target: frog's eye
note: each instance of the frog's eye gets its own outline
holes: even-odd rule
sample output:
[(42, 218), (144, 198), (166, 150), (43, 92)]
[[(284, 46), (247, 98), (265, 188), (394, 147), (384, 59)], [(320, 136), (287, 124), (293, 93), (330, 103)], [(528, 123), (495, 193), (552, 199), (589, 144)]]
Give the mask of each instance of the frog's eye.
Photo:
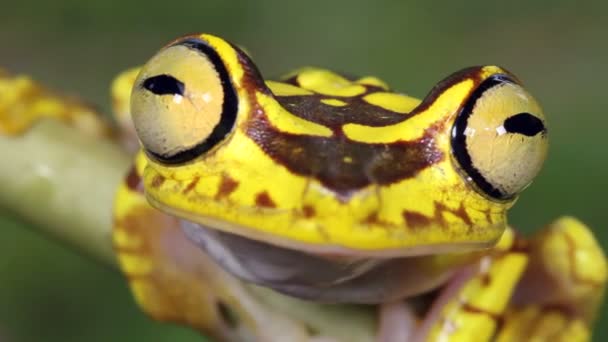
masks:
[(474, 182), (479, 190), (493, 198), (501, 200), (511, 199), (528, 186), (539, 171), (545, 159), (548, 143), (544, 116), (540, 107), (533, 97), (518, 84), (506, 75), (495, 75), (482, 82), (465, 103), (455, 122), (452, 132), (452, 151), (466, 178)]
[(169, 164), (181, 163), (194, 159), (223, 141), (234, 128), (237, 111), (237, 98), (225, 65), (215, 50), (201, 40), (190, 38), (166, 47), (154, 56), (142, 69), (134, 85), (131, 98), (131, 110), (134, 124), (139, 138), (148, 154), (161, 162)]

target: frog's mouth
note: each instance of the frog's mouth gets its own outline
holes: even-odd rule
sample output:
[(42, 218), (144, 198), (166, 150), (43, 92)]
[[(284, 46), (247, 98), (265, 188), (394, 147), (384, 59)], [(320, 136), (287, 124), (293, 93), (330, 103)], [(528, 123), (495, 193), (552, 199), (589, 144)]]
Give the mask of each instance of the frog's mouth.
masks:
[[(453, 273), (445, 268), (430, 267), (429, 257), (382, 258), (357, 256), (347, 257), (331, 257), (278, 246), (214, 229), (185, 220), (181, 220), (182, 229), (192, 242), (203, 250), (223, 268), (240, 279), (271, 288), (283, 293), (301, 298), (327, 302), (378, 303), (410, 296), (434, 289), (447, 280)], [(470, 257), (466, 260), (462, 259), (461, 263), (470, 262)]]
[[(392, 258), (426, 256), (453, 253), (462, 253), (487, 249), (496, 243), (506, 228), (505, 205), (490, 203), (472, 190), (468, 190), (466, 198), (462, 200), (460, 209), (450, 209), (429, 197), (436, 195), (426, 194), (424, 198), (435, 205), (434, 216), (427, 216), (413, 212), (401, 213), (410, 215), (401, 222), (395, 223), (374, 217), (376, 208), (381, 209), (380, 197), (365, 203), (366, 198), (376, 195), (372, 190), (365, 190), (352, 206), (344, 204), (332, 204), (330, 209), (314, 209), (311, 217), (306, 216), (302, 209), (273, 207), (269, 208), (259, 205), (246, 205), (224, 201), (196, 193), (184, 195), (190, 182), (182, 179), (166, 185), (153, 184), (158, 177), (155, 170), (147, 168), (145, 179), (150, 179), (150, 190), (146, 190), (146, 198), (152, 206), (170, 215), (196, 223), (205, 227), (275, 246), (317, 255), (351, 258)], [(460, 214), (468, 206), (474, 214)], [(319, 193), (324, 199), (332, 196)], [(459, 199), (458, 195), (453, 199), (446, 195), (450, 201)], [(455, 217), (448, 220), (443, 217)]]

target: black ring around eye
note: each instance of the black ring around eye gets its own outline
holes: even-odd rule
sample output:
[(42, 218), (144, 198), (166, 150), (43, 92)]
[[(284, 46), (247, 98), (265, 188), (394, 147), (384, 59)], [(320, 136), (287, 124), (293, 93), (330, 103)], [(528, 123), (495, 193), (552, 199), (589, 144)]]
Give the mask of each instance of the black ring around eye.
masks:
[(474, 166), (466, 145), (466, 138), (465, 131), (468, 125), (469, 118), (473, 111), (477, 102), (487, 90), (504, 83), (517, 83), (505, 74), (498, 74), (490, 77), (483, 81), (473, 92), (468, 99), (455, 120), (452, 130), (452, 152), (460, 166), (478, 187), (482, 191), (489, 196), (498, 200), (508, 200), (514, 197), (515, 194), (505, 193), (488, 182), (478, 169)]
[(164, 156), (147, 150), (146, 153), (161, 163), (174, 165), (184, 163), (194, 159), (211, 149), (224, 139), (233, 129), (235, 125), (238, 109), (238, 100), (236, 91), (233, 86), (231, 79), (226, 67), (218, 53), (204, 41), (196, 38), (187, 38), (170, 46), (183, 46), (201, 53), (208, 58), (218, 72), (224, 95), (220, 120), (207, 138), (200, 143), (189, 149), (182, 151), (170, 156)]

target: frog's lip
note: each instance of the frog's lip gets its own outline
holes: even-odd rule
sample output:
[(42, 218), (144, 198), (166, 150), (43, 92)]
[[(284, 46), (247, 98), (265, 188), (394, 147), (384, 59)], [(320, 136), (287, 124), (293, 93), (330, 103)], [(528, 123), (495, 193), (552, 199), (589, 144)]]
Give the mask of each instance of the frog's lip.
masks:
[(360, 249), (342, 245), (329, 243), (312, 243), (294, 240), (277, 236), (248, 227), (209, 217), (205, 217), (176, 208), (167, 206), (151, 197), (147, 197), (150, 203), (161, 210), (177, 217), (203, 226), (206, 228), (218, 230), (276, 246), (327, 257), (371, 257), (384, 258), (407, 257), (452, 253), (460, 253), (480, 250), (492, 247), (498, 241), (499, 235), (496, 240), (479, 242), (454, 242), (430, 244), (424, 244), (416, 246), (400, 247), (391, 247), (375, 249)]

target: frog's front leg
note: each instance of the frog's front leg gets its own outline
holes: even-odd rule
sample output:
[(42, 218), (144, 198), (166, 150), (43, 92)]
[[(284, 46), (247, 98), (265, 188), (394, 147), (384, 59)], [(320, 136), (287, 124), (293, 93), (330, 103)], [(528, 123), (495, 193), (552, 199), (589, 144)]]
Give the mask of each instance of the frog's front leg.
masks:
[(539, 341), (554, 339), (569, 341), (586, 341), (590, 339), (593, 321), (603, 297), (607, 276), (606, 259), (588, 227), (571, 218), (561, 218), (538, 233), (529, 241), (515, 237), (510, 229), (506, 232), (494, 252), (480, 259), (478, 263), (463, 269), (442, 289), (420, 324), (413, 328), (406, 304), (392, 304), (389, 311), (394, 317), (384, 317), (384, 321), (394, 321), (398, 314), (404, 322), (400, 324), (383, 324), (379, 334), (379, 341), (397, 341), (396, 336), (408, 336), (415, 341), (460, 341), (473, 340), (517, 341), (535, 339)]
[(573, 341), (585, 341), (590, 339), (592, 332), (592, 325), (603, 299), (608, 275), (606, 257), (589, 228), (579, 221), (570, 217), (563, 217), (550, 224), (532, 238), (526, 248), (530, 256), (530, 262), (514, 294), (512, 301), (505, 315), (503, 326), (498, 335), (497, 341), (517, 341), (523, 339)]
[[(426, 310), (420, 323), (409, 336), (410, 340), (415, 341), (490, 341), (501, 323), (502, 315), (509, 302), (512, 293), (525, 269), (528, 259), (527, 254), (517, 249), (516, 239), (513, 231), (507, 230), (491, 254), (480, 257), (478, 261), (462, 268), (452, 278), (438, 293), (431, 306)], [(400, 330), (403, 325), (383, 326), (390, 329), (379, 332), (379, 340), (385, 342), (398, 341), (397, 335), (406, 335), (404, 331)], [(405, 326), (411, 324), (408, 319)]]

